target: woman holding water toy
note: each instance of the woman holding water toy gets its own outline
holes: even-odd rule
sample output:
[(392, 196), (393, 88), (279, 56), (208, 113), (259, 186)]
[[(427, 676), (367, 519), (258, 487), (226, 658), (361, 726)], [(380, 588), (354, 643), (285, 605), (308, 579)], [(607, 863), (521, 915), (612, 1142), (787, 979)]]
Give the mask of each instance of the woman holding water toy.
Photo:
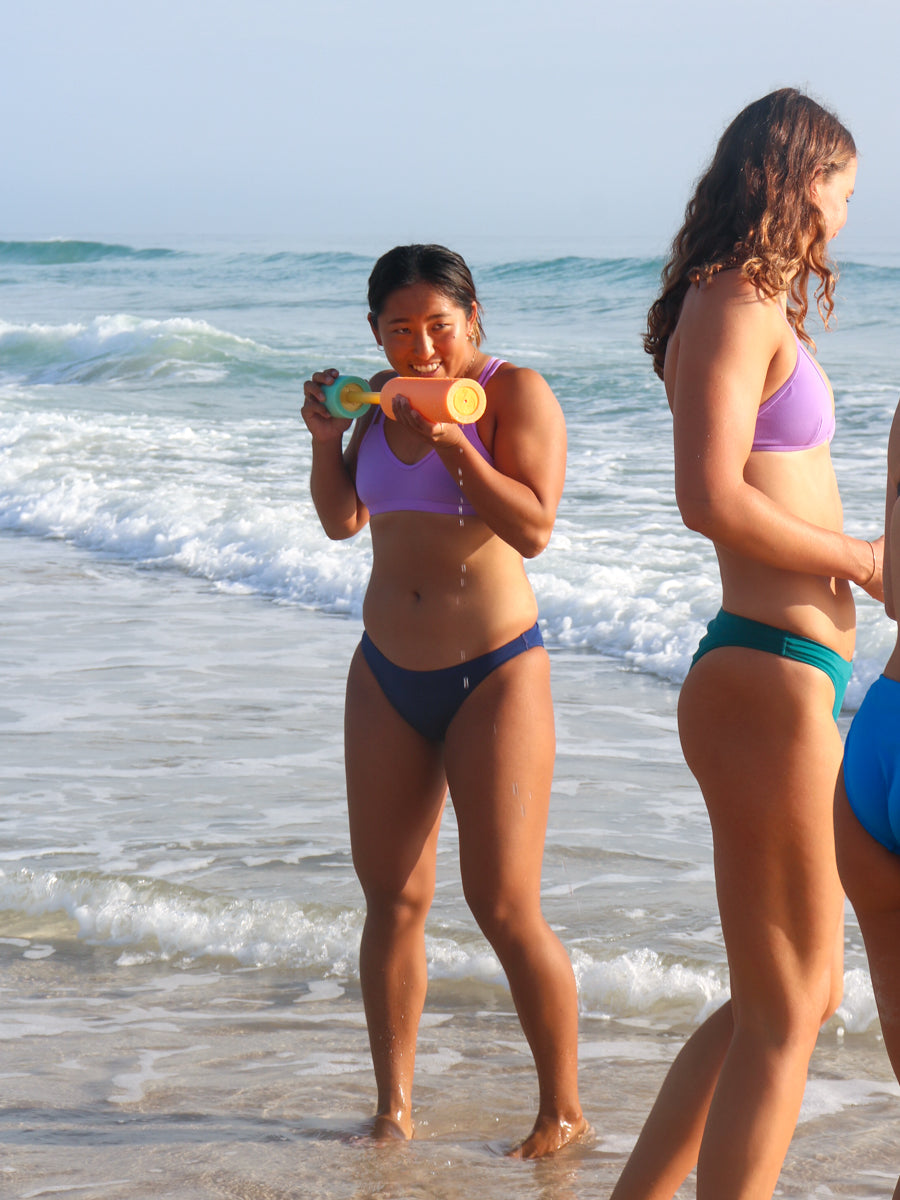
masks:
[[(372, 378), (359, 420), (333, 415), (338, 371), (321, 371), (305, 382), (302, 415), (313, 437), (312, 494), (323, 528), (331, 538), (348, 538), (370, 524), (374, 564), (363, 607), (365, 632), (349, 668), (345, 713), (345, 753), (352, 856), (367, 901), (359, 968), (378, 1092), (375, 1138), (411, 1138), (413, 1074), (417, 1034), (427, 986), (424, 928), (434, 891), (438, 832), (449, 786), (458, 823), (461, 873), (467, 903), (502, 964), (538, 1072), (539, 1111), (531, 1134), (512, 1152), (526, 1158), (553, 1153), (586, 1130), (577, 1094), (577, 992), (568, 956), (540, 911), (541, 868), (555, 752), (549, 664), (537, 623), (537, 607), (522, 561), (543, 551), (551, 535), (565, 476), (566, 436), (562, 411), (543, 377), (483, 353), (481, 312), (470, 272), (461, 257), (440, 246), (397, 246), (377, 261), (368, 282), (369, 324), (391, 367)], [(483, 414), (468, 423), (425, 416), (415, 407), (420, 381), (473, 380), (484, 393)], [(382, 390), (396, 375), (404, 378), (390, 402)]]
[(857, 172), (853, 138), (832, 114), (795, 89), (781, 89), (746, 107), (723, 133), (710, 167), (698, 183), (664, 271), (661, 295), (650, 310), (645, 345), (664, 384), (674, 418), (675, 496), (686, 525), (710, 538), (718, 555), (723, 605), (702, 639), (681, 692), (678, 715), (682, 749), (703, 793), (712, 827), (717, 895), (730, 976), (731, 999), (697, 1030), (676, 1058), (615, 1191), (614, 1200), (671, 1198), (694, 1166), (701, 1200), (764, 1200), (772, 1195), (800, 1108), (809, 1063), (821, 1024), (834, 1013), (843, 991), (843, 897), (836, 867), (832, 812), (842, 749), (836, 719), (850, 671), (856, 633), (852, 581), (876, 597), (881, 595), (881, 545), (842, 533), (842, 508), (830, 455), (835, 410), (830, 385), (807, 348), (813, 344), (805, 329), (810, 276), (819, 278), (818, 309), (826, 320), (832, 311), (835, 277), (826, 251), (844, 224)]

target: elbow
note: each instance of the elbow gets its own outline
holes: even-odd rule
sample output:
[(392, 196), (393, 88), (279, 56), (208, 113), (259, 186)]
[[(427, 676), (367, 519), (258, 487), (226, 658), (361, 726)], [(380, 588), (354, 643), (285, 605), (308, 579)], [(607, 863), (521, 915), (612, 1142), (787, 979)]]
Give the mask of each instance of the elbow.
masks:
[(522, 551), (523, 558), (528, 559), (533, 559), (540, 555), (548, 546), (550, 539), (550, 535), (548, 532), (547, 535), (535, 538), (530, 541)]
[(505, 530), (494, 528), (495, 533), (524, 559), (532, 559), (538, 556), (548, 545), (550, 537), (549, 533), (535, 531), (518, 526), (514, 528)]
[(719, 505), (715, 505), (708, 496), (682, 492), (676, 489), (676, 501), (683, 524), (689, 529), (714, 541), (721, 525)]
[(352, 538), (365, 526), (367, 520), (360, 520), (358, 514), (355, 519), (337, 520), (328, 520), (319, 513), (320, 523), (326, 536), (330, 541), (338, 542)]
[(711, 528), (713, 523), (711, 510), (709, 505), (695, 500), (678, 500), (678, 506), (682, 521), (686, 528), (709, 537)]
[(336, 523), (328, 525), (323, 525), (324, 532), (330, 541), (337, 542), (347, 540), (355, 536), (366, 523), (365, 521), (360, 522), (358, 521)]
[(516, 550), (526, 559), (534, 559), (543, 552), (549, 543), (553, 526), (536, 525), (526, 528), (520, 528), (513, 544)]
[(368, 510), (359, 503), (330, 503), (327, 497), (323, 498), (313, 493), (313, 500), (317, 515), (322, 529), (328, 539), (336, 542), (346, 540), (356, 535), (368, 522), (369, 517)]

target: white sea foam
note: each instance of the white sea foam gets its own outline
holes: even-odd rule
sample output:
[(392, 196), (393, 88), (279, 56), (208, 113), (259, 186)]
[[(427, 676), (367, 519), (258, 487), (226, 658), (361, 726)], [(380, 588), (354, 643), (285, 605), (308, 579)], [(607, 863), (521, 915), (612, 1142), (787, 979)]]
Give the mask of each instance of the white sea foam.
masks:
[(892, 1081), (879, 1081), (860, 1079), (810, 1079), (807, 1083), (799, 1119), (800, 1123), (818, 1120), (846, 1109), (879, 1102), (887, 1096), (900, 1098), (900, 1085)]
[[(302, 480), (309, 451), (292, 420), (234, 421), (226, 425), (194, 425), (163, 416), (27, 409), (17, 403), (0, 414), (0, 528), (71, 541), (77, 545), (145, 566), (170, 569), (292, 603), (359, 615), (371, 561), (367, 534), (350, 544), (330, 544), (320, 530)], [(572, 505), (563, 505), (557, 535), (544, 555), (528, 568), (539, 602), (544, 635), (551, 644), (602, 652), (668, 679), (680, 680), (718, 598), (714, 565), (703, 542), (684, 531), (673, 514), (656, 542), (580, 523)], [(861, 604), (860, 661), (853, 699), (858, 699), (879, 668), (890, 635), (877, 613)]]
[(674, 962), (665, 963), (655, 951), (645, 949), (617, 956), (606, 962), (592, 961), (581, 954), (574, 955), (574, 966), (582, 1004), (590, 1011), (600, 1011), (608, 1015), (629, 1016), (663, 1011), (675, 1007), (689, 1010), (692, 1018), (699, 1024), (728, 998), (727, 984), (718, 971), (698, 969)]
[[(357, 978), (357, 958), (363, 911), (298, 904), (290, 901), (231, 898), (205, 893), (184, 884), (73, 871), (20, 870), (0, 873), (0, 909), (37, 918), (67, 916), (84, 943), (116, 949), (120, 966), (169, 961), (186, 966), (206, 959), (242, 967), (321, 971), (324, 984)], [(646, 1016), (655, 1023), (681, 1019), (698, 1025), (728, 997), (726, 972), (663, 958), (656, 950), (642, 949), (604, 959), (577, 949), (572, 958), (584, 1015), (629, 1019)], [(500, 963), (485, 944), (458, 941), (447, 932), (427, 936), (426, 945), (431, 979), (506, 987)], [(847, 973), (845, 998), (838, 1017), (850, 1032), (863, 1033), (878, 1022), (867, 974), (855, 968)], [(24, 953), (52, 949), (52, 937), (39, 941), (20, 939)]]

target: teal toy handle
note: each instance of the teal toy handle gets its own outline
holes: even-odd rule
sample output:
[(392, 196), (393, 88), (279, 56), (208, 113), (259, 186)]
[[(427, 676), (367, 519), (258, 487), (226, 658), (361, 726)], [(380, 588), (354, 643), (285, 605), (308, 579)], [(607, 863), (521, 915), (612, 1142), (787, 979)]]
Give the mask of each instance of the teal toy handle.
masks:
[(379, 402), (379, 393), (373, 393), (367, 380), (352, 376), (338, 376), (333, 382), (323, 388), (327, 410), (334, 418), (355, 419), (367, 411), (369, 405)]

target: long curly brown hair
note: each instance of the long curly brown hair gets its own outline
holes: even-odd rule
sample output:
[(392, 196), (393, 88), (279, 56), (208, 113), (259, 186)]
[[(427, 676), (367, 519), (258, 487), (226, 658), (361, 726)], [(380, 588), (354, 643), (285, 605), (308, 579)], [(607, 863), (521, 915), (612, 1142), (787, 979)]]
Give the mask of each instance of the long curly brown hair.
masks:
[(818, 277), (817, 308), (826, 327), (834, 306), (835, 272), (828, 258), (826, 229), (821, 212), (811, 198), (811, 184), (816, 177), (824, 182), (857, 157), (853, 137), (834, 115), (797, 89), (784, 87), (748, 105), (723, 133), (710, 166), (697, 185), (661, 276), (662, 292), (649, 310), (644, 349), (652, 356), (655, 372), (662, 378), (667, 344), (677, 322), (688, 286), (708, 281), (720, 270), (739, 267), (747, 279), (767, 298), (787, 292), (789, 320), (802, 341), (813, 344), (804, 327), (810, 273)]

